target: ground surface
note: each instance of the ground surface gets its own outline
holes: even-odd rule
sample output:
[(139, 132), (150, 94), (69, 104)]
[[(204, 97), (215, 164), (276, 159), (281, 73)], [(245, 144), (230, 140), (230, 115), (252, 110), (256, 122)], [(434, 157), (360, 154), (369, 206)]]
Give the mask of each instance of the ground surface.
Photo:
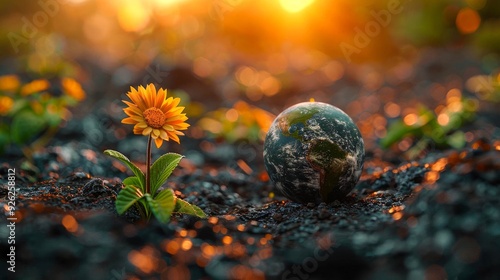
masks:
[[(170, 224), (162, 225), (153, 220), (149, 224), (139, 221), (137, 212), (132, 210), (119, 217), (114, 208), (115, 197), (122, 187), (121, 180), (127, 176), (125, 167), (103, 155), (102, 151), (108, 148), (119, 150), (139, 164), (144, 161), (145, 138), (133, 135), (116, 139), (121, 115), (108, 114), (98, 102), (87, 116), (76, 118), (66, 125), (47, 148), (33, 157), (35, 172), (23, 171), (23, 161), (19, 150), (13, 149), (1, 161), (0, 205), (5, 208), (8, 193), (5, 179), (9, 168), (16, 168), (16, 182), (18, 189), (16, 216), (16, 274), (10, 274), (4, 269), (0, 269), (0, 279), (31, 279), (348, 279), (500, 279), (500, 273), (500, 153), (498, 114), (493, 106), (486, 104), (475, 121), (463, 128), (474, 136), (462, 150), (430, 150), (416, 161), (408, 161), (392, 150), (381, 152), (372, 141), (368, 148), (363, 174), (355, 189), (345, 199), (327, 204), (299, 204), (285, 199), (274, 189), (265, 172), (262, 157), (262, 144), (242, 141), (231, 144), (214, 140), (183, 138), (185, 158), (164, 187), (174, 189), (177, 195), (201, 207), (210, 217), (205, 220), (184, 216), (175, 216)], [(425, 101), (428, 94), (417, 90), (435, 82), (452, 83), (448, 78), (460, 68), (451, 62), (466, 61), (464, 56), (443, 51), (424, 59), (415, 71), (414, 81), (400, 83), (396, 90), (414, 87), (413, 95), (393, 95), (393, 102), (414, 102), (415, 95)], [(333, 103), (343, 108), (353, 101), (356, 81), (348, 77), (336, 84), (338, 92)], [(0, 219), (1, 252), (8, 252), (6, 219)], [(283, 107), (280, 99), (269, 100), (268, 108)], [(312, 96), (308, 93), (298, 99), (302, 101)], [(178, 146), (168, 146), (167, 150), (176, 151)]]
[[(253, 279), (258, 278), (297, 279), (386, 279), (389, 275), (395, 279), (411, 278), (494, 279), (499, 276), (497, 252), (500, 232), (500, 173), (500, 159), (491, 144), (483, 141), (466, 150), (430, 155), (424, 160), (397, 166), (369, 158), (366, 163), (366, 171), (357, 187), (346, 199), (329, 204), (305, 205), (266, 196), (272, 190), (269, 182), (253, 174), (248, 175), (240, 170), (222, 166), (199, 170), (186, 165), (176, 173), (168, 184), (189, 201), (199, 205), (210, 217), (207, 221), (185, 216), (175, 217), (170, 225), (161, 225), (154, 221), (149, 224), (137, 222), (138, 215), (132, 211), (124, 217), (118, 217), (114, 209), (114, 201), (121, 186), (119, 178), (92, 177), (86, 172), (76, 172), (66, 177), (32, 184), (23, 181), (24, 177), (18, 177), (17, 224), (16, 231), (17, 279), (35, 279), (39, 277), (54, 279), (152, 279), (159, 277), (222, 279), (233, 278)], [(109, 159), (96, 154), (95, 163), (104, 167), (110, 163)], [(61, 222), (67, 214), (77, 219), (74, 224)], [(0, 171), (4, 177), (9, 166), (4, 165)], [(3, 187), (1, 195), (5, 200), (6, 191)], [(41, 161), (48, 161), (50, 153)]]

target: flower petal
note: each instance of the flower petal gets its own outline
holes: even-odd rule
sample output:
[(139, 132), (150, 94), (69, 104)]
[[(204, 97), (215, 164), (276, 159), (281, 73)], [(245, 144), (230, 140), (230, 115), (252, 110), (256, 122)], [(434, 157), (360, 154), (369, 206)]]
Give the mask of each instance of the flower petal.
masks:
[(146, 127), (142, 133), (144, 136), (150, 135), (153, 129), (151, 127), (147, 127), (147, 129)]
[(136, 125), (136, 126), (140, 128), (144, 128), (143, 129), (149, 126), (144, 122), (141, 122)]
[(140, 123), (135, 124), (134, 129), (134, 133), (137, 134), (142, 134), (142, 131), (148, 126), (144, 123), (142, 122), (138, 122)]
[(130, 115), (129, 113), (131, 113), (137, 115), (142, 115), (142, 111), (135, 105), (134, 105), (130, 107), (128, 107), (123, 109), (126, 114)]
[(127, 124), (136, 124), (139, 122), (131, 117), (129, 117), (124, 119), (120, 122), (122, 123)]
[[(182, 113), (185, 108), (179, 105), (181, 100), (180, 98), (167, 97), (167, 90), (162, 88), (156, 89), (155, 85), (151, 83), (145, 86), (141, 85), (136, 88), (130, 87), (130, 91), (126, 94), (131, 100), (122, 100), (127, 106), (123, 110), (128, 117), (122, 119), (122, 123), (133, 124), (134, 126), (133, 130), (135, 134), (141, 134), (146, 136), (150, 135), (155, 140), (155, 144), (160, 147), (164, 141), (168, 141), (171, 139), (180, 144), (179, 136), (185, 135), (179, 130), (185, 130), (190, 126), (186, 121), (188, 118), (185, 113)], [(147, 112), (148, 117), (148, 121), (146, 121), (144, 113), (151, 108), (152, 110)], [(154, 115), (156, 118), (151, 119)]]
[(174, 135), (169, 138), (171, 139), (179, 144), (180, 144), (180, 141), (178, 136), (174, 134)]
[(157, 93), (156, 89), (154, 84), (150, 83), (147, 87), (147, 96), (149, 99), (149, 107), (153, 107), (155, 106)]
[(147, 109), (146, 104), (142, 101), (141, 97), (141, 93), (142, 92), (138, 91), (132, 87), (130, 87), (130, 90), (127, 95), (133, 103), (134, 103), (143, 111)]
[(155, 141), (156, 147), (159, 148), (162, 146), (163, 141), (164, 140), (160, 138), (156, 138)]
[(166, 112), (177, 106), (180, 102), (180, 98), (173, 98), (171, 97), (167, 99), (167, 103), (164, 103), (162, 106), (161, 110), (165, 112)]
[(162, 129), (161, 131), (160, 129), (160, 137), (163, 139), (168, 141), (169, 139), (168, 135), (166, 131)]
[(166, 90), (160, 88), (158, 92), (158, 94), (156, 100), (155, 107), (157, 108), (161, 108), (162, 104), (166, 97)]
[(159, 136), (160, 136), (160, 130), (158, 129), (153, 129), (152, 134), (155, 138)]
[(162, 128), (167, 131), (173, 131), (174, 129), (175, 128), (171, 125), (167, 124), (165, 124)]

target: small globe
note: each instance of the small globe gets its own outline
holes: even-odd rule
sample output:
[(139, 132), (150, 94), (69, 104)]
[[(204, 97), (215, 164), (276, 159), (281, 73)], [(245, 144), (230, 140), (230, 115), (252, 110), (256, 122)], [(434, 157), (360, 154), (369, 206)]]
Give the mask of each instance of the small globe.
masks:
[(264, 160), (266, 169), (272, 182), (285, 196), (294, 201), (304, 203), (311, 202), (315, 203), (324, 202), (328, 203), (344, 197), (354, 188), (360, 177), (364, 161), (364, 143), (359, 130), (350, 117), (337, 107), (322, 102), (303, 102), (290, 107), (277, 116), (273, 122), (266, 136), (264, 144)]

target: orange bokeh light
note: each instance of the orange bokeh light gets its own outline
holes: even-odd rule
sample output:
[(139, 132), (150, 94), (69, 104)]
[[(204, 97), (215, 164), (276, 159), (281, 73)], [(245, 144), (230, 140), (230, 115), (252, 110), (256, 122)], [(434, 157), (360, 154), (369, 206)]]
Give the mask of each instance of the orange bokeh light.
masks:
[(222, 240), (223, 244), (227, 245), (231, 244), (233, 240), (231, 236), (224, 236)]
[(121, 1), (118, 7), (117, 14), (118, 20), (120, 25), (125, 31), (132, 32), (140, 31), (146, 27), (149, 22), (150, 12), (142, 2), (138, 0), (124, 0), (126, 1)]
[(481, 21), (481, 19), (477, 11), (474, 10), (469, 8), (462, 8), (457, 15), (456, 20), (456, 25), (459, 31), (463, 34), (468, 34), (473, 33), (479, 28)]
[(65, 215), (62, 220), (62, 224), (66, 229), (68, 231), (73, 233), (77, 231), (79, 226), (76, 220), (73, 216), (69, 215)]
[(144, 250), (144, 249), (140, 251), (133, 250), (128, 254), (128, 258), (129, 262), (145, 273), (150, 273), (156, 268), (156, 264), (152, 255), (151, 254), (150, 250)]
[(444, 113), (440, 113), (442, 114), (439, 114), (437, 120), (439, 124), (440, 125), (442, 126), (446, 126), (448, 124), (450, 119), (448, 115)]
[(403, 217), (403, 213), (399, 212), (397, 212), (392, 215), (392, 216), (394, 220), (399, 220)]
[(412, 113), (411, 113), (407, 115), (406, 115), (403, 120), (405, 124), (411, 126), (411, 125), (415, 125), (418, 121), (418, 116), (416, 114)]
[(185, 239), (181, 244), (181, 246), (182, 250), (187, 251), (191, 249), (193, 244), (192, 245), (192, 241), (189, 239)]
[(387, 116), (393, 118), (397, 117), (400, 115), (401, 111), (401, 109), (399, 105), (395, 103), (391, 102), (389, 102), (384, 106), (384, 110)]

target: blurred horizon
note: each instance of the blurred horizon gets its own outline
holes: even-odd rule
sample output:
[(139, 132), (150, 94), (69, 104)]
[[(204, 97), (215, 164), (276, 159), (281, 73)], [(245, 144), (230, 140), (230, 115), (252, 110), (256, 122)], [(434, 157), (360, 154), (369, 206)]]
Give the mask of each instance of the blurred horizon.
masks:
[(384, 137), (389, 120), (417, 113), (417, 104), (424, 103), (432, 109), (445, 101), (447, 92), (458, 90), (466, 96), (474, 94), (478, 87), (490, 87), (489, 83), (500, 83), (500, 1), (482, 0), (403, 1), (391, 0), (362, 1), (292, 0), (146, 0), (47, 0), (31, 1), (23, 0), (0, 2), (0, 75), (17, 74), (26, 82), (38, 78), (72, 77), (81, 83), (89, 95), (75, 115), (83, 116), (99, 103), (110, 102), (106, 109), (112, 114), (121, 114), (121, 100), (130, 86), (152, 83), (170, 90), (191, 104), (190, 116), (202, 118), (202, 113), (222, 107), (230, 108), (242, 101), (276, 114), (288, 106), (311, 99), (331, 103), (346, 111), (360, 126), (364, 137)]
[(168, 63), (185, 65), (193, 69), (194, 73), (201, 77), (217, 78), (228, 74), (229, 61), (266, 69), (273, 74), (283, 73), (288, 69), (312, 68), (330, 59), (358, 63), (371, 62), (392, 65), (401, 59), (410, 58), (421, 48), (439, 46), (470, 47), (479, 54), (499, 53), (500, 49), (500, 2), (480, 0), (410, 1), (385, 0), (352, 2), (345, 0), (330, 1), (322, 0), (274, 0), (270, 1), (224, 0), (203, 1), (199, 0), (107, 0), (103, 1), (87, 0), (51, 0), (6, 2), (1, 3), (0, 57), (26, 58), (27, 67), (36, 68), (35, 63), (44, 64), (46, 59), (55, 58), (62, 60), (68, 57), (93, 61), (102, 68), (111, 70), (126, 64), (133, 68), (144, 68), (158, 57)]

